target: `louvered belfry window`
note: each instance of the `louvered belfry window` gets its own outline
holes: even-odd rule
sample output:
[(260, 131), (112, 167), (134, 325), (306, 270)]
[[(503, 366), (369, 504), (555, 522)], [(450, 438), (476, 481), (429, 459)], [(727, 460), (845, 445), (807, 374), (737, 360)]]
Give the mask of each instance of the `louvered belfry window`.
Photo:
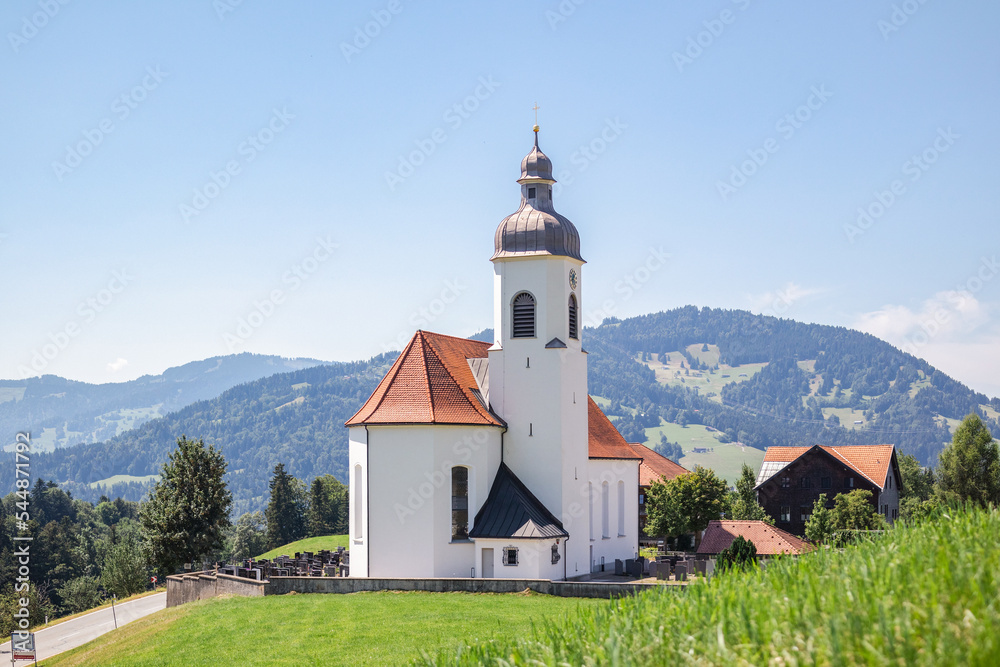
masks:
[(535, 336), (535, 301), (532, 295), (526, 292), (522, 292), (515, 297), (512, 304), (512, 336), (515, 338), (530, 338)]
[(570, 295), (568, 306), (569, 332), (569, 337), (573, 339), (578, 339), (578, 314), (577, 301), (575, 295)]

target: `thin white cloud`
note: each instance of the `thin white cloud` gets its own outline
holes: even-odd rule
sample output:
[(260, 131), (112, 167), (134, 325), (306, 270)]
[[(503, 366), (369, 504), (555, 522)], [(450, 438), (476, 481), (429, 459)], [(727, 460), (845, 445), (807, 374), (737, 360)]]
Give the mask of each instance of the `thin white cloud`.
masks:
[(812, 288), (804, 287), (793, 282), (788, 282), (783, 288), (758, 294), (748, 294), (747, 299), (750, 305), (750, 310), (761, 314), (779, 316), (786, 316), (793, 305), (809, 297), (820, 294), (827, 290), (820, 288)]
[(107, 363), (107, 370), (110, 372), (116, 373), (124, 368), (128, 365), (128, 361), (126, 359), (119, 357), (113, 362)]
[(903, 305), (886, 305), (877, 310), (858, 315), (853, 327), (872, 334), (926, 361), (974, 389), (990, 396), (1000, 396), (1000, 324), (991, 318), (991, 313), (1000, 310), (997, 305), (982, 302), (969, 292), (964, 290), (938, 292), (914, 308)]

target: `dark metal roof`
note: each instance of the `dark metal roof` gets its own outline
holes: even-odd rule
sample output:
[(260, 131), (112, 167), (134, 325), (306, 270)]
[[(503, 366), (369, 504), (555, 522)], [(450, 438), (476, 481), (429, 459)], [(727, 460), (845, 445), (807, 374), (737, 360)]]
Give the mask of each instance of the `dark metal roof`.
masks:
[(501, 463), (486, 502), (475, 517), (473, 529), (469, 533), (470, 538), (504, 539), (517, 538), (532, 538), (541, 539), (564, 538), (569, 536), (558, 519), (538, 500), (505, 464)]
[(522, 200), (518, 210), (501, 221), (495, 233), (495, 252), (492, 259), (538, 255), (566, 256), (583, 261), (580, 252), (580, 238), (577, 230), (571, 221), (554, 210), (550, 186), (556, 182), (552, 177), (552, 163), (538, 147), (536, 134), (534, 147), (523, 160), (521, 177), (518, 181), (522, 187)]

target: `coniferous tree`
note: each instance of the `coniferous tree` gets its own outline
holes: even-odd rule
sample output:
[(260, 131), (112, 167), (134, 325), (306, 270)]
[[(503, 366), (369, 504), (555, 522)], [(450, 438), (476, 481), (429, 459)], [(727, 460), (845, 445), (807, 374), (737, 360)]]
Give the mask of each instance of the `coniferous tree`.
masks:
[(759, 503), (755, 489), (756, 483), (756, 476), (752, 468), (744, 463), (742, 467), (741, 475), (736, 484), (736, 490), (732, 495), (730, 510), (730, 517), (735, 520), (761, 520), (773, 525), (774, 520)]
[(738, 535), (729, 546), (719, 553), (717, 560), (718, 567), (723, 570), (736, 569), (741, 569), (756, 566), (757, 549), (753, 542), (744, 538), (742, 535)]
[(233, 499), (224, 480), (227, 464), (222, 454), (212, 446), (206, 446), (202, 440), (189, 440), (182, 434), (175, 450), (168, 455), (168, 462), (163, 465), (160, 479), (154, 487), (150, 499), (140, 509), (140, 518), (150, 543), (151, 557), (155, 565), (164, 572), (173, 573), (184, 563), (194, 564), (222, 547), (224, 531), (230, 526), (229, 513)]
[(275, 466), (273, 476), (269, 483), (270, 499), (266, 512), (268, 548), (273, 549), (303, 538), (306, 534), (306, 501), (302, 482), (286, 472), (284, 464), (280, 463)]
[(308, 532), (309, 536), (318, 536), (340, 534), (346, 533), (347, 513), (347, 487), (331, 475), (325, 475), (314, 479), (310, 487), (309, 498), (309, 508), (307, 514)]

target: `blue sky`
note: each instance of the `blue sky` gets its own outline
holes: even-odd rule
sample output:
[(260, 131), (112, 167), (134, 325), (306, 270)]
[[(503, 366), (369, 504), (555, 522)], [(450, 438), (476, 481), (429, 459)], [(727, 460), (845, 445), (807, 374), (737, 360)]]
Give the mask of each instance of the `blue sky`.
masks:
[(5, 324), (0, 330), (0, 378), (43, 372), (93, 382), (122, 381), (208, 356), (244, 351), (343, 360), (369, 357), (406, 341), (416, 327), (464, 336), (492, 324), (492, 236), (498, 222), (518, 206), (518, 162), (531, 146), (532, 105), (539, 104), (540, 141), (561, 180), (555, 204), (582, 232), (584, 313), (590, 323), (685, 305), (743, 308), (804, 321), (863, 328), (931, 362), (979, 391), (1000, 395), (1000, 232), (998, 85), (1000, 8), (991, 3), (895, 2), (785, 3), (780, 7), (753, 0), (689, 3), (524, 2), (448, 4), (418, 2), (266, 3), (259, 0), (94, 3), (10, 0), (0, 10), (5, 158), (0, 165), (0, 265)]

